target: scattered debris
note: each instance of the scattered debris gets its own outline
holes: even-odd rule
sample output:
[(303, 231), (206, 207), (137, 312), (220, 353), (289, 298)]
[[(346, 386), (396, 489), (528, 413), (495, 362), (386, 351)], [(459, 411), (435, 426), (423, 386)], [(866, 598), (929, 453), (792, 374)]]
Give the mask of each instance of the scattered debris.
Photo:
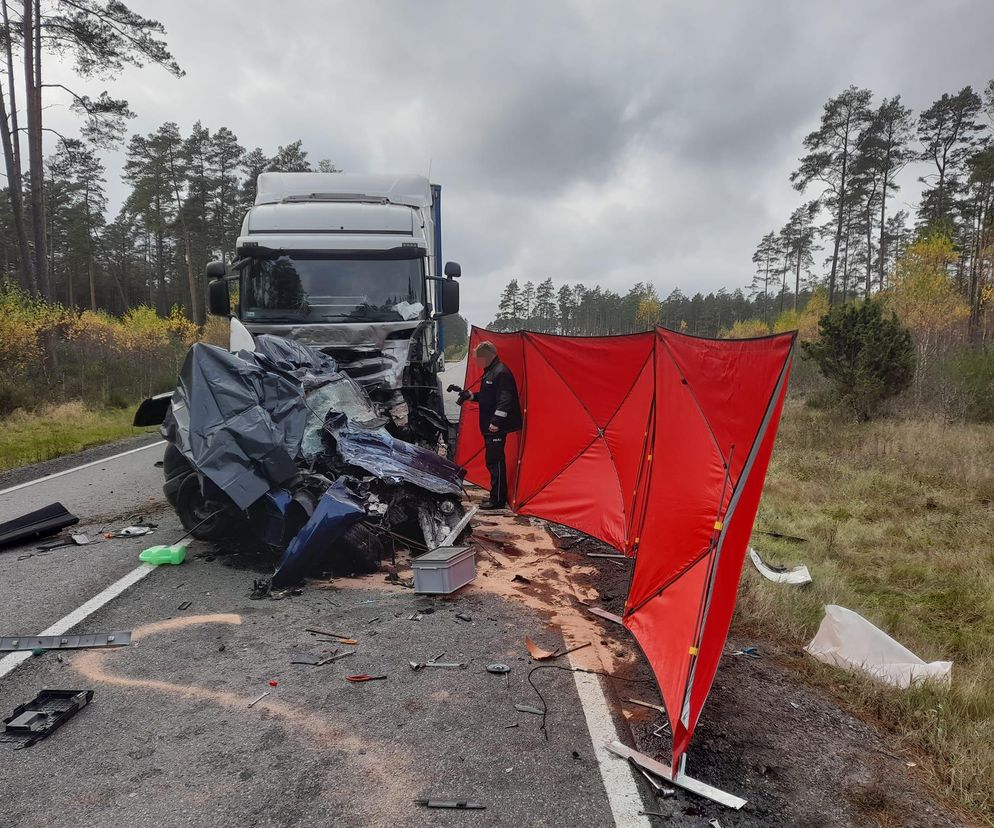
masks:
[(290, 664), (299, 664), (315, 666), (320, 666), (329, 662), (332, 656), (327, 656), (323, 654), (305, 653), (300, 653), (292, 655)]
[(515, 582), (519, 582), (527, 584), (531, 584), (532, 580), (529, 578), (520, 574), (515, 574), (511, 581)]
[(767, 579), (773, 582), (797, 585), (810, 584), (812, 580), (809, 570), (805, 565), (800, 565), (790, 569), (765, 563), (757, 551), (750, 547), (749, 555), (756, 569)]
[(653, 795), (659, 799), (674, 797), (676, 792), (674, 788), (663, 786), (657, 779), (638, 764), (633, 758), (629, 757), (628, 761), (633, 771), (646, 780), (653, 791)]
[(64, 636), (53, 635), (33, 636), (8, 636), (0, 637), (0, 652), (8, 652), (40, 649), (41, 650), (74, 649), (127, 646), (131, 643), (132, 631), (115, 631), (107, 634), (68, 635)]
[(946, 661), (926, 662), (854, 611), (835, 605), (826, 605), (825, 615), (814, 638), (804, 649), (819, 661), (854, 671), (862, 671), (876, 679), (899, 688), (906, 688), (926, 680), (950, 682), (953, 663)]
[(517, 711), (530, 714), (544, 716), (546, 712), (541, 709), (531, 705), (516, 703), (514, 706)]
[(415, 558), (411, 562), (414, 579), (414, 588), (417, 593), (426, 594), (450, 594), (476, 579), (476, 567), (475, 548), (471, 546), (441, 546)]
[(12, 714), (3, 720), (4, 731), (0, 741), (17, 743), (16, 749), (26, 748), (47, 737), (73, 717), (92, 700), (94, 690), (64, 690), (44, 689), (32, 700), (15, 708)]
[(559, 650), (547, 650), (540, 647), (533, 642), (529, 637), (525, 637), (525, 644), (532, 659), (539, 661), (548, 660), (556, 657), (560, 654)]
[(177, 610), (183, 611), (187, 609), (192, 605), (192, 601), (184, 601), (178, 606)]
[(457, 613), (454, 617), (465, 622), (472, 622), (472, 618), (469, 614), (462, 612)]
[(757, 660), (761, 658), (757, 646), (748, 646), (732, 652), (732, 656), (742, 656)]
[(139, 559), (144, 562), (154, 565), (180, 565), (185, 559), (187, 548), (185, 544), (178, 543), (171, 545), (159, 545), (146, 548), (139, 555)]
[(430, 661), (426, 662), (416, 662), (412, 660), (409, 664), (412, 670), (417, 671), (427, 668), (460, 669), (467, 669), (467, 663), (458, 663)]
[(486, 806), (475, 801), (469, 800), (445, 800), (423, 799), (415, 799), (413, 803), (431, 808), (469, 810), (484, 810)]
[(665, 714), (665, 709), (663, 705), (630, 698), (624, 698), (624, 701), (639, 706), (655, 710), (661, 713)]
[(266, 691), (261, 694), (247, 705), (250, 708), (269, 695), (270, 695), (270, 691)]
[(108, 539), (119, 538), (137, 537), (153, 533), (157, 526), (157, 524), (138, 523), (126, 526), (119, 530), (105, 533), (104, 537)]
[(324, 636), (336, 639), (352, 639), (351, 635), (342, 634), (333, 632), (326, 631), (314, 628), (305, 628), (304, 631), (313, 635), (317, 635)]
[(804, 543), (809, 542), (807, 538), (785, 534), (773, 531), (760, 530), (756, 529), (754, 532), (778, 539), (782, 539), (796, 543)]
[(715, 817), (709, 820), (708, 825), (712, 828), (722, 828), (721, 824)]
[(565, 655), (590, 646), (592, 642), (587, 642), (568, 649), (558, 648), (554, 651), (546, 650), (538, 646), (528, 637), (525, 637), (525, 644), (533, 660), (540, 661), (547, 660)]
[(628, 557), (622, 554), (614, 553), (604, 553), (588, 552), (585, 557), (595, 558), (614, 559), (629, 560)]
[(383, 680), (388, 679), (386, 675), (357, 674), (348, 676), (345, 677), (348, 682), (359, 683), (377, 680)]
[(519, 727), (519, 723), (515, 722), (510, 724), (505, 725), (505, 729), (510, 729)]
[(494, 663), (486, 666), (487, 672), (498, 675), (503, 674), (505, 679), (505, 687), (509, 690), (509, 674), (511, 669), (508, 665), (501, 663)]
[(50, 505), (5, 522), (0, 523), (0, 549), (26, 541), (52, 535), (64, 528), (79, 523), (79, 518), (70, 513), (61, 503), (57, 502)]
[(720, 790), (680, 772), (674, 773), (671, 768), (615, 740), (606, 744), (607, 750), (624, 759), (633, 761), (640, 767), (649, 773), (672, 784), (728, 807), (738, 810), (746, 805), (746, 800)]
[(620, 625), (623, 625), (623, 621), (622, 617), (597, 607), (588, 607), (589, 612), (597, 616)]

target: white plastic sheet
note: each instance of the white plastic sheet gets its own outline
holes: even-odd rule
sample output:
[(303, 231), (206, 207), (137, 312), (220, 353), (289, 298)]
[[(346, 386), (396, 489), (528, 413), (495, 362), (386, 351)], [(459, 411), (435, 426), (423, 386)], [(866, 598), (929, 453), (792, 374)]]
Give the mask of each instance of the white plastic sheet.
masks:
[(772, 567), (766, 563), (755, 549), (749, 548), (750, 558), (756, 568), (764, 577), (773, 582), (800, 585), (811, 583), (812, 579), (807, 567), (802, 565), (789, 569), (778, 567)]
[(940, 661), (927, 663), (854, 611), (835, 605), (826, 605), (826, 614), (815, 636), (805, 649), (810, 654), (820, 661), (854, 671), (862, 671), (881, 681), (896, 687), (905, 688), (927, 679), (949, 682), (953, 662)]

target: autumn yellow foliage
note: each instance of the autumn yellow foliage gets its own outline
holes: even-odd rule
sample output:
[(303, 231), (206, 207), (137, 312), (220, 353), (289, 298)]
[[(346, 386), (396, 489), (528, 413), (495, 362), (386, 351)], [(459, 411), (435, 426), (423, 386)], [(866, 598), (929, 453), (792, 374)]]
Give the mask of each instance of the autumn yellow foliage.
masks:
[[(184, 355), (191, 344), (202, 337), (205, 331), (189, 321), (178, 306), (164, 317), (147, 307), (135, 307), (119, 317), (102, 312), (82, 311), (32, 299), (12, 285), (0, 286), (0, 412), (80, 399), (96, 405), (125, 405), (173, 385)], [(210, 329), (212, 340), (218, 333)]]

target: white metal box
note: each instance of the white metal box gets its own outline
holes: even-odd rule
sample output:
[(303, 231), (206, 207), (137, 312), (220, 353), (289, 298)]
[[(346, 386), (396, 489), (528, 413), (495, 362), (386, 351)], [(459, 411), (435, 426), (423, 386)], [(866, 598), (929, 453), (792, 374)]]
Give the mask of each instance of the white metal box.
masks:
[(443, 546), (413, 559), (411, 563), (414, 576), (414, 588), (417, 593), (446, 594), (453, 592), (475, 579), (476, 573), (475, 548), (471, 546)]

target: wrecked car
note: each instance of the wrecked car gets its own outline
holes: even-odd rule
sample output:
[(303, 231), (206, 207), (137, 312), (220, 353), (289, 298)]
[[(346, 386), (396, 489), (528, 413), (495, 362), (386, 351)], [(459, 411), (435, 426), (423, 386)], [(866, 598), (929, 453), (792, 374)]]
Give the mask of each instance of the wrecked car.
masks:
[(271, 587), (283, 588), (317, 573), (349, 574), (374, 571), (398, 542), (416, 553), (436, 548), (457, 529), (464, 514), (461, 498), (464, 470), (428, 448), (399, 439), (386, 428), (388, 422), (362, 386), (340, 368), (331, 356), (299, 342), (263, 333), (247, 342), (251, 347), (234, 353), (202, 342), (191, 347), (165, 411), (153, 397), (140, 408), (135, 420), (148, 423), (156, 406), (162, 412), (161, 431), (168, 443), (163, 462), (165, 478), (164, 493), (192, 536), (226, 546), (267, 551), (280, 555)]

